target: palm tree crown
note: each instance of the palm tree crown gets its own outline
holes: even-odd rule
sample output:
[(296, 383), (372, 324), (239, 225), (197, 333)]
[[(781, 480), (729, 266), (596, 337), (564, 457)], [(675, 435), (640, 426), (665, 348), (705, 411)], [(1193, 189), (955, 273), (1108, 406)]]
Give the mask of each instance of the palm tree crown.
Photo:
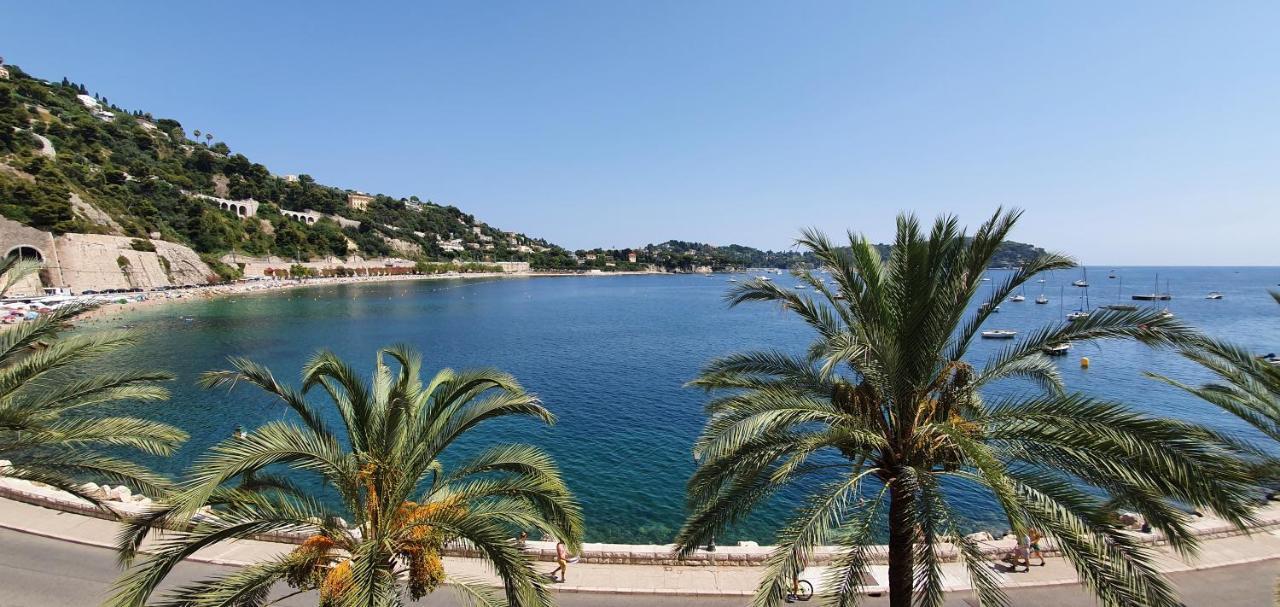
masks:
[[(1243, 347), (1218, 339), (1203, 337), (1178, 349), (1182, 355), (1214, 375), (1217, 380), (1200, 385), (1193, 386), (1159, 374), (1148, 373), (1149, 376), (1173, 386), (1216, 406), (1246, 422), (1272, 441), (1280, 444), (1280, 364), (1262, 359)], [(1273, 458), (1258, 459), (1257, 481), (1273, 486), (1280, 483), (1280, 462)], [(1269, 295), (1280, 304), (1280, 292), (1272, 291)]]
[[(997, 212), (970, 239), (952, 218), (940, 218), (926, 236), (914, 216), (902, 216), (887, 260), (862, 236), (850, 234), (848, 248), (837, 247), (822, 234), (809, 229), (800, 240), (832, 275), (835, 290), (807, 271), (796, 274), (818, 297), (799, 294), (766, 281), (747, 282), (730, 292), (729, 302), (774, 301), (803, 319), (818, 335), (804, 356), (770, 350), (732, 355), (712, 361), (691, 384), (718, 393), (707, 406), (709, 420), (694, 449), (700, 465), (688, 485), (689, 516), (676, 542), (685, 555), (787, 485), (810, 495), (809, 501), (782, 530), (755, 599), (756, 606), (780, 602), (817, 545), (830, 542), (843, 549), (825, 584), (837, 604), (855, 602), (872, 541), (881, 524), (888, 526), (890, 601), (894, 606), (942, 604), (940, 552), (945, 541), (958, 551), (984, 604), (1003, 604), (1003, 595), (977, 544), (966, 538), (948, 498), (949, 487), (968, 484), (990, 494), (1016, 530), (1041, 529), (1106, 605), (1176, 605), (1173, 589), (1152, 567), (1153, 552), (1110, 523), (1117, 501), (1141, 513), (1181, 551), (1195, 550), (1187, 517), (1171, 500), (1217, 511), (1239, 525), (1250, 512), (1240, 491), (1246, 474), (1238, 456), (1247, 448), (1202, 427), (1138, 414), (1121, 405), (1065, 392), (1057, 367), (1042, 351), (1053, 344), (1124, 338), (1164, 347), (1190, 339), (1190, 329), (1155, 312), (1096, 312), (1083, 321), (1053, 323), (1002, 349), (979, 367), (964, 358), (988, 315), (1013, 291), (1040, 272), (1073, 266), (1070, 258), (1045, 253), (996, 282), (982, 306), (970, 309), (985, 283), (981, 278), (1020, 212)], [(1035, 387), (1021, 396), (983, 400), (983, 387), (1012, 378)]]
[[(167, 480), (141, 466), (104, 451), (125, 448), (155, 455), (168, 455), (187, 437), (182, 431), (166, 424), (128, 416), (101, 415), (94, 410), (111, 402), (164, 400), (169, 393), (155, 382), (171, 378), (167, 373), (142, 370), (125, 370), (88, 374), (83, 366), (135, 342), (130, 333), (105, 331), (67, 337), (60, 334), (66, 323), (91, 308), (83, 306), (66, 306), (36, 319), (0, 329), (0, 458), (11, 462), (0, 471), (0, 475), (48, 484), (98, 504), (99, 496), (84, 492), (80, 484), (89, 478), (126, 484), (158, 499), (170, 488)], [(38, 270), (40, 264), (9, 258), (0, 261), (0, 297), (20, 279)]]
[[(279, 384), (269, 370), (246, 359), (231, 359), (235, 370), (206, 373), (202, 383), (210, 387), (246, 381), (272, 395), (295, 413), (300, 423), (274, 422), (219, 444), (194, 465), (187, 485), (170, 506), (137, 520), (120, 542), (124, 560), (130, 561), (153, 525), (186, 521), (203, 506), (211, 506), (214, 514), (195, 523), (185, 532), (165, 535), (155, 555), (137, 566), (119, 581), (111, 605), (142, 605), (175, 564), (200, 548), (222, 541), (275, 532), (305, 533), (310, 537), (294, 552), (224, 577), (177, 589), (160, 605), (261, 605), (273, 585), (281, 580), (299, 591), (319, 590), (322, 605), (398, 605), (405, 589), (414, 600), (430, 592), (446, 579), (441, 560), (442, 548), (453, 541), (472, 549), (489, 562), (505, 584), (505, 600), (514, 605), (545, 605), (551, 601), (529, 558), (510, 539), (515, 528), (538, 528), (576, 546), (581, 536), (581, 513), (550, 457), (536, 448), (519, 445), (496, 446), (448, 472), (439, 459), (451, 444), (484, 421), (506, 416), (529, 416), (552, 424), (554, 416), (507, 374), (492, 370), (442, 371), (423, 385), (420, 356), (403, 345), (380, 350), (371, 381), (365, 382), (348, 364), (329, 352), (320, 352), (304, 367), (301, 391)], [(268, 470), (282, 465), (299, 474), (317, 475), (341, 502), (337, 509)], [(460, 592), (485, 604), (501, 603), (482, 582), (450, 577)], [(305, 398), (314, 387), (323, 391), (335, 424)]]

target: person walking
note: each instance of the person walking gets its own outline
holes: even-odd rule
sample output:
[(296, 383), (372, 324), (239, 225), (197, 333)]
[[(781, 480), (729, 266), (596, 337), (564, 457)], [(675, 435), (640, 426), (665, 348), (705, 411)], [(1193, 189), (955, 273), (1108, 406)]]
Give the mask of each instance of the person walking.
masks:
[[(568, 558), (567, 548), (562, 540), (557, 539), (556, 548), (556, 560), (558, 565), (557, 569), (552, 572), (552, 580), (563, 584), (566, 581)], [(557, 571), (559, 574), (559, 579), (556, 578)]]
[(1040, 543), (1044, 537), (1037, 528), (1033, 528), (1028, 531), (1028, 551), (1026, 561), (1028, 572), (1030, 567), (1030, 556), (1033, 554), (1040, 559), (1038, 566), (1044, 566), (1046, 562), (1041, 550)]

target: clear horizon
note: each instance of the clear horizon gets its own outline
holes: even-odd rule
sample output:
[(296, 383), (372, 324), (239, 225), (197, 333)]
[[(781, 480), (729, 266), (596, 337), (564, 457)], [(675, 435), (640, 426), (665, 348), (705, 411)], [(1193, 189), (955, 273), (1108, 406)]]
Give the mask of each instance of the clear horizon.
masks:
[(1075, 255), (1084, 265), (1276, 265), (1267, 253), (1279, 221), (1280, 99), (1280, 5), (1166, 3), (1017, 6), (972, 5), (882, 6), (830, 2), (744, 6), (729, 2), (602, 5), (586, 2), (449, 6), (397, 3), (354, 14), (347, 5), (298, 3), (136, 4), (130, 10), (88, 11), (64, 1), (13, 5), (0, 25), (0, 55), (34, 75), (54, 81), (66, 76), (126, 109), (140, 109), (206, 132), (278, 174), (307, 173), (330, 185), (450, 203), (494, 225), (544, 238), (569, 248), (626, 247), (673, 239), (786, 250), (803, 226), (816, 225), (835, 235), (850, 227), (879, 242), (892, 239), (894, 215), (908, 209), (926, 220), (948, 211), (973, 228), (1001, 204), (1027, 210), (1012, 239)]

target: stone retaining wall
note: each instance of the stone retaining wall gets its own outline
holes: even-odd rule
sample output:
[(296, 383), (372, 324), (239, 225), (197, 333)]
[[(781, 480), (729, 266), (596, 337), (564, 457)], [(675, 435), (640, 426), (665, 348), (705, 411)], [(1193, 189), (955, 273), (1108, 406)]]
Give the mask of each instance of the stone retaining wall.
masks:
[[(180, 244), (158, 240), (150, 240), (156, 251), (137, 251), (132, 248), (134, 238), (107, 235), (70, 233), (58, 236), (0, 217), (0, 256), (4, 256), (21, 247), (36, 249), (43, 261), (43, 287), (70, 287), (73, 291), (162, 287), (187, 284), (207, 284), (214, 273), (192, 249)], [(14, 287), (12, 295), (36, 295), (41, 293), (41, 281), (33, 277)], [(121, 257), (128, 262), (122, 266)]]
[[(49, 286), (65, 286), (59, 267), (57, 252), (52, 234), (25, 225), (19, 222), (0, 217), (0, 258), (6, 257), (20, 248), (28, 248), (36, 250), (46, 265), (46, 281), (53, 283)], [(37, 276), (31, 276), (16, 284), (10, 291), (10, 295), (42, 295), (42, 280)]]
[[(135, 239), (117, 236), (82, 234), (65, 234), (56, 238), (56, 246), (63, 279), (74, 291), (139, 288), (148, 289), (156, 287), (190, 284), (207, 284), (215, 274), (190, 248), (179, 244), (157, 240), (150, 241), (156, 248), (155, 252), (133, 250), (132, 244)], [(128, 261), (122, 265), (120, 258)]]

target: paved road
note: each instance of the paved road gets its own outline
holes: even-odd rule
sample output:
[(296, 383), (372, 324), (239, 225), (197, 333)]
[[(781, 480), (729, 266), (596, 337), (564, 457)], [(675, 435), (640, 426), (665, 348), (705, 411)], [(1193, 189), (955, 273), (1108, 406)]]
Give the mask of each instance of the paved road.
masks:
[[(118, 573), (112, 551), (0, 529), (0, 607), (92, 606), (100, 604)], [(1275, 580), (1280, 573), (1279, 559), (1265, 562), (1172, 575), (1172, 579), (1182, 590), (1187, 605), (1194, 607), (1253, 607), (1270, 605)], [(558, 598), (559, 604), (568, 607), (607, 605), (614, 607), (673, 607), (687, 605), (698, 607), (737, 607), (749, 603), (745, 599), (563, 593)], [(1097, 603), (1078, 590), (1059, 586), (1013, 590), (1009, 593), (1014, 605), (1032, 607), (1094, 607)], [(225, 567), (198, 563), (184, 563), (170, 577), (170, 585), (177, 585), (225, 572)], [(446, 590), (419, 603), (435, 607), (457, 605)], [(278, 604), (289, 606), (315, 606), (315, 598), (303, 596), (285, 600)], [(977, 604), (960, 594), (951, 597), (947, 606), (972, 607)], [(887, 599), (873, 598), (861, 604), (876, 607), (887, 606)]]

